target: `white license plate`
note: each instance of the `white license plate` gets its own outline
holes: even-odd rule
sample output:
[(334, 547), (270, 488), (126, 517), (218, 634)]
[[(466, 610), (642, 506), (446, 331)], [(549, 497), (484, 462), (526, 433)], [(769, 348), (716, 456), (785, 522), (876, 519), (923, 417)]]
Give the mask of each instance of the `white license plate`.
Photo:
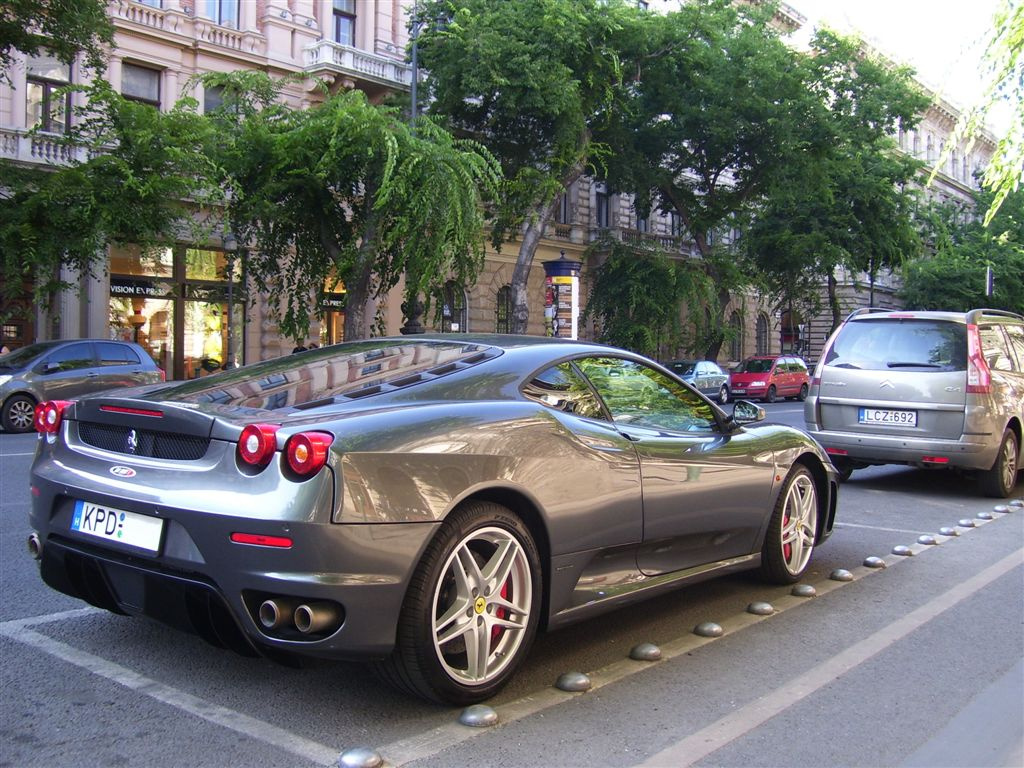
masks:
[(917, 426), (917, 411), (894, 410), (871, 408), (862, 408), (859, 409), (859, 416), (858, 421), (862, 424), (882, 424), (915, 427)]
[(164, 520), (158, 518), (127, 511), (110, 508), (79, 500), (75, 504), (71, 526), (71, 530), (106, 540), (125, 544), (155, 552), (159, 550)]

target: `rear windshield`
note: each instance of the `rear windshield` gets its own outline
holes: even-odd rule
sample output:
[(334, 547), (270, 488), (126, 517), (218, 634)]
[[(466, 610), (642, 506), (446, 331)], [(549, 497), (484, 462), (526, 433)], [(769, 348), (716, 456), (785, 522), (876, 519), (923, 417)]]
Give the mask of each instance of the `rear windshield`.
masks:
[(737, 373), (766, 373), (771, 371), (775, 359), (765, 359), (754, 358), (743, 361), (732, 370)]
[(844, 326), (825, 358), (825, 363), (832, 366), (871, 370), (920, 370), (962, 371), (966, 369), (967, 355), (966, 327), (959, 323), (918, 319), (887, 319), (853, 321)]
[(226, 371), (161, 389), (152, 396), (157, 399), (201, 403), (214, 403), (265, 409), (316, 407), (337, 398), (359, 398), (415, 384), (485, 360), (498, 354), (499, 350), (485, 345), (439, 341), (372, 340), (347, 343), (311, 350)]
[(695, 368), (695, 362), (673, 362), (668, 365), (669, 369), (681, 376), (692, 374)]

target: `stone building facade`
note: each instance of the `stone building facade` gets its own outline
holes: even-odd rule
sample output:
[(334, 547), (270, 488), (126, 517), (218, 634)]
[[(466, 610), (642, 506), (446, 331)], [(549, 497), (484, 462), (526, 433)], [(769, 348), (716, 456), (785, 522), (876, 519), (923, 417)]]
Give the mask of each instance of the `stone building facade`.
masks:
[[(191, 78), (202, 72), (259, 69), (277, 77), (302, 73), (328, 83), (330, 88), (361, 89), (373, 99), (410, 87), (413, 72), (406, 60), (408, 0), (110, 0), (109, 11), (117, 32), (105, 78), (124, 95), (166, 110), (181, 96), (193, 95), (204, 109), (216, 104), (217, 93), (206, 93)], [(13, 346), (48, 338), (103, 337), (136, 338), (146, 347), (171, 378), (192, 378), (229, 359), (248, 362), (288, 353), (296, 342), (332, 343), (341, 340), (345, 323), (339, 294), (312, 310), (312, 337), (304, 340), (283, 339), (265, 302), (235, 303), (244, 292), (244, 274), (234, 271), (233, 313), (227, 311), (228, 266), (235, 263), (227, 243), (215, 237), (211, 243), (181, 243), (153, 261), (129, 249), (110, 249), (105, 268), (92, 275), (62, 275), (74, 288), (57, 297), (50, 311), (39, 310), (26, 299), (21, 315), (0, 328), (3, 342)], [(603, 186), (585, 177), (568, 189), (535, 257), (528, 288), (531, 334), (545, 334), (545, 263), (562, 258), (583, 263), (588, 245), (602, 235), (628, 242), (652, 240), (678, 259), (691, 258), (697, 251), (668, 216), (639, 220), (628, 196), (608, 195)], [(93, 75), (76, 64), (68, 68), (44, 57), (19, 57), (0, 86), (0, 157), (28, 164), (57, 164), (68, 160), (54, 138), (65, 129), (71, 109), (53, 94), (62, 84), (87, 82)], [(831, 323), (822, 316), (798, 315), (763, 304), (756, 296), (740, 296), (725, 311), (733, 331), (718, 360), (726, 365), (751, 354), (797, 349), (813, 359)], [(510, 242), (499, 251), (489, 248), (484, 269), (474, 286), (447, 285), (443, 299), (425, 320), (431, 329), (458, 332), (506, 331), (510, 317), (509, 292), (518, 246)], [(902, 149), (925, 159), (938, 157), (955, 124), (957, 109), (937, 98), (916, 132), (898, 136)], [(966, 199), (975, 185), (972, 175), (991, 155), (993, 143), (984, 138), (970, 154), (963, 147), (954, 152), (929, 194)], [(844, 306), (893, 305), (895, 284), (891, 276), (837, 275)], [(402, 329), (401, 285), (384, 300), (382, 322), (389, 335)], [(312, 80), (288, 85), (283, 96), (295, 106), (307, 106), (320, 98)], [(791, 28), (804, 20), (798, 13), (782, 5), (782, 23)], [(588, 270), (584, 263), (580, 304), (585, 300)], [(694, 350), (663, 350), (663, 357), (691, 354)], [(581, 325), (579, 336), (593, 338), (594, 328)]]

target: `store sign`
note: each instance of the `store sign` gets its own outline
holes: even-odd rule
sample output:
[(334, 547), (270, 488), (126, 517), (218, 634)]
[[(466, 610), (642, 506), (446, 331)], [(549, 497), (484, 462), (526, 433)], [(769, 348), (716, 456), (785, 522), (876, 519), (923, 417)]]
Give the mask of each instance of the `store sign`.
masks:
[(320, 307), (321, 311), (344, 311), (346, 304), (346, 298), (347, 294), (344, 292), (328, 292), (322, 294), (320, 298)]
[(172, 287), (168, 283), (112, 276), (110, 280), (110, 292), (112, 296), (137, 297), (150, 297), (165, 298), (173, 295)]

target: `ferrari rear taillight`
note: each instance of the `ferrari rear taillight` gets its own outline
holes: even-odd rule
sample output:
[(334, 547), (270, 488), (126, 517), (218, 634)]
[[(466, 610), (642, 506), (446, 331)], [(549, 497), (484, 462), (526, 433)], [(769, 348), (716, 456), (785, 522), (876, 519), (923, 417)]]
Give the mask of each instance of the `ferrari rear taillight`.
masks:
[(34, 427), (38, 433), (55, 435), (59, 430), (65, 410), (75, 401), (54, 400), (42, 402), (36, 405), (34, 412)]
[(279, 425), (265, 424), (251, 424), (244, 428), (239, 439), (237, 451), (239, 459), (245, 464), (257, 468), (262, 468), (268, 465), (276, 450), (276, 432)]
[(330, 433), (318, 432), (303, 432), (290, 437), (285, 444), (285, 455), (289, 466), (293, 472), (303, 478), (309, 477), (317, 473), (326, 463), (329, 448), (334, 439)]
[(991, 390), (991, 372), (982, 352), (978, 325), (968, 324), (967, 329), (968, 352), (967, 369), (967, 393), (982, 394), (989, 394)]

